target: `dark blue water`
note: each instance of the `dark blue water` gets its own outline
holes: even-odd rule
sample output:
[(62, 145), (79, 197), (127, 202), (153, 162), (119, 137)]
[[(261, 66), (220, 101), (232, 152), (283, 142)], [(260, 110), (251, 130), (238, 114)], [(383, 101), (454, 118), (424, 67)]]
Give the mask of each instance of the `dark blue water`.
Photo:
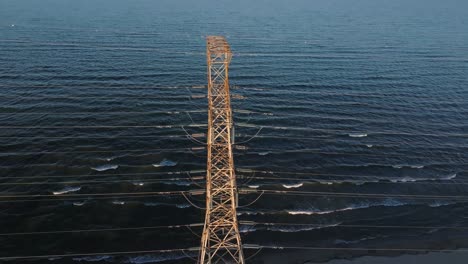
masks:
[[(120, 230), (88, 232), (32, 234), (10, 234), (53, 231), (152, 227), (203, 222), (203, 211), (196, 208), (179, 195), (156, 196), (153, 192), (201, 189), (189, 177), (203, 176), (206, 163), (206, 151), (191, 148), (202, 146), (185, 135), (206, 132), (206, 77), (205, 36), (222, 35), (228, 39), (234, 53), (230, 71), (237, 142), (235, 157), (239, 187), (243, 189), (307, 192), (307, 196), (264, 194), (255, 204), (250, 204), (259, 194), (240, 195), (239, 220), (275, 224), (241, 225), (243, 243), (274, 247), (320, 247), (329, 249), (264, 249), (250, 259), (248, 263), (313, 263), (362, 256), (394, 256), (416, 252), (376, 250), (344, 250), (331, 248), (415, 249), (450, 250), (468, 247), (468, 13), (467, 1), (400, 0), (386, 1), (360, 0), (278, 1), (126, 1), (122, 0), (76, 1), (65, 0), (19, 1), (0, 0), (0, 259), (9, 263), (194, 263), (181, 252), (63, 257), (6, 261), (4, 257), (173, 249), (199, 246), (200, 227)], [(191, 196), (191, 202), (203, 207), (204, 196)], [(252, 256), (257, 250), (245, 249), (246, 256)]]

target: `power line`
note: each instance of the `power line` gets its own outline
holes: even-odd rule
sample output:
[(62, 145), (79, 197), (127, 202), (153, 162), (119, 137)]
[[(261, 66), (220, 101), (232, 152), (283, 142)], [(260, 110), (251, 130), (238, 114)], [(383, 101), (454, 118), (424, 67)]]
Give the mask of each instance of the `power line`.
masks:
[(122, 114), (126, 115), (135, 114), (146, 114), (150, 115), (155, 114), (167, 114), (171, 115), (191, 113), (206, 113), (206, 111), (200, 110), (187, 110), (185, 111), (105, 111), (93, 112), (89, 111), (85, 112), (4, 112), (0, 113), (0, 115), (82, 115), (89, 114), (93, 116), (98, 116), (103, 115), (100, 113), (105, 113), (106, 115), (115, 114)]
[(371, 193), (359, 193), (337, 192), (323, 192), (301, 191), (273, 190), (255, 189), (257, 190), (248, 189), (240, 190), (240, 192), (248, 194), (253, 193), (260, 193), (277, 195), (278, 194), (284, 195), (303, 196), (321, 196), (344, 197), (367, 198), (402, 198), (425, 199), (445, 199), (464, 200), (468, 200), (468, 196), (451, 196), (447, 195), (443, 196), (439, 195), (423, 195), (401, 194), (393, 194)]
[[(328, 129), (311, 128), (305, 127), (292, 127), (288, 126), (284, 127), (279, 126), (261, 125), (256, 125), (244, 123), (237, 123), (236, 126), (240, 127), (259, 128), (259, 127), (277, 130), (285, 130), (308, 131), (314, 131), (327, 132), (340, 133), (349, 135), (353, 135), (356, 131)], [(365, 137), (369, 135), (395, 135), (418, 136), (423, 136), (444, 137), (468, 137), (468, 134), (441, 134), (419, 133), (396, 132), (386, 131), (371, 131), (366, 133), (361, 137)]]
[(302, 172), (282, 171), (269, 171), (257, 170), (241, 168), (238, 168), (235, 170), (241, 173), (253, 173), (270, 174), (274, 174), (272, 175), (279, 174), (300, 175), (304, 175), (325, 176), (340, 177), (361, 178), (368, 178), (372, 179), (379, 176), (375, 175), (359, 175), (339, 174), (322, 173), (306, 172)]
[(117, 255), (140, 254), (163, 253), (181, 252), (188, 251), (199, 251), (199, 248), (193, 247), (194, 248), (178, 249), (167, 249), (155, 250), (133, 251), (125, 251), (111, 252), (89, 253), (83, 253), (61, 254), (42, 255), (20, 256), (0, 257), (0, 260), (8, 261), (9, 260), (32, 259), (51, 258), (76, 257), (90, 256), (111, 255)]
[[(301, 153), (305, 152), (308, 153), (320, 154), (329, 155), (343, 155), (358, 156), (381, 157), (392, 157), (419, 158), (423, 158), (420, 156), (402, 155), (388, 154), (384, 154), (364, 153), (360, 153), (338, 152), (324, 152), (319, 150), (321, 149), (284, 149), (262, 148), (253, 148), (256, 150), (268, 151), (272, 151), (273, 152), (269, 154), (282, 153), (293, 153), (297, 152)], [(432, 153), (431, 154), (437, 155), (446, 154), (450, 154), (448, 153)], [(252, 154), (258, 154), (258, 152), (248, 152), (247, 150), (247, 153)], [(461, 153), (449, 153), (452, 154), (463, 154)]]
[(94, 129), (101, 128), (113, 129), (114, 128), (156, 128), (160, 129), (167, 128), (179, 128), (183, 126), (188, 127), (205, 127), (208, 125), (204, 124), (187, 124), (183, 125), (113, 125), (115, 126), (107, 125), (109, 126), (104, 125), (98, 126), (0, 126), (0, 129), (80, 129), (84, 128), (85, 129), (90, 128)]
[[(161, 99), (165, 98), (170, 99), (197, 99), (197, 97), (192, 97), (185, 95), (171, 95), (149, 96), (117, 96), (119, 95), (111, 96), (107, 95), (95, 96), (62, 96), (64, 95), (58, 96), (34, 96), (16, 95), (12, 96), (8, 95), (0, 95), (0, 98), (21, 99), (21, 100), (25, 99), (29, 100), (34, 99), (40, 100), (49, 99), (156, 99), (154, 98)], [(198, 99), (202, 99), (201, 97)]]
[(147, 230), (156, 229), (174, 229), (186, 227), (198, 227), (203, 226), (203, 223), (198, 223), (194, 224), (175, 225), (159, 226), (155, 226), (133, 227), (110, 228), (95, 229), (91, 229), (71, 230), (45, 231), (26, 232), (6, 233), (0, 233), (0, 236), (17, 236), (47, 234), (64, 234), (71, 233), (94, 232), (100, 232), (123, 231)]
[(176, 195), (180, 195), (183, 193), (191, 193), (191, 191), (160, 191), (158, 192), (133, 192), (111, 193), (102, 193), (70, 194), (45, 194), (17, 195), (0, 195), (0, 199), (5, 198), (31, 198), (52, 197), (78, 197), (101, 196), (119, 196), (132, 195), (137, 197), (140, 195)]
[[(31, 202), (35, 203), (40, 202), (55, 202), (60, 201), (58, 202), (71, 201), (84, 201), (86, 202), (100, 200), (113, 200), (111, 199), (122, 200), (136, 198), (138, 198), (160, 197), (161, 196), (157, 194), (153, 195), (136, 195), (138, 196), (133, 195), (119, 196), (98, 197), (94, 197), (92, 198), (88, 197), (82, 198), (83, 197), (71, 198), (60, 198), (61, 195), (57, 195), (57, 197), (56, 198), (52, 198), (46, 199), (48, 198), (40, 199), (36, 199), (10, 200), (0, 201), (0, 203), (16, 203)], [(183, 195), (182, 192), (181, 195)]]
[[(297, 181), (305, 183), (326, 183), (324, 184), (333, 183), (350, 183), (361, 184), (365, 183), (378, 184), (410, 184), (433, 185), (468, 185), (468, 181), (459, 180), (452, 182), (433, 182), (436, 181), (448, 180), (443, 178), (423, 178), (419, 179), (414, 177), (414, 181), (403, 178), (405, 177), (399, 178), (398, 177), (392, 178), (385, 178), (378, 176), (374, 176), (377, 178), (368, 178), (375, 181), (362, 182), (364, 180), (354, 180), (346, 179), (338, 181), (332, 180), (323, 180), (315, 178), (302, 178), (264, 177), (257, 177), (253, 176), (251, 177), (237, 177), (240, 178), (246, 178), (256, 180), (268, 180), (291, 181)], [(352, 177), (359, 177), (357, 176), (349, 176)], [(421, 182), (425, 180), (427, 182)]]
[(98, 183), (102, 184), (123, 183), (133, 183), (139, 185), (154, 183), (182, 181), (189, 181), (201, 179), (204, 179), (204, 177), (194, 177), (188, 178), (169, 178), (163, 179), (141, 180), (136, 179), (128, 180), (102, 180), (80, 181), (70, 181), (48, 182), (12, 182), (0, 183), (0, 186), (5, 185), (48, 185), (65, 184), (63, 185), (72, 184), (87, 184)]
[(63, 154), (84, 153), (104, 153), (125, 152), (164, 152), (171, 151), (175, 152), (186, 151), (192, 151), (192, 149), (190, 148), (180, 148), (166, 149), (163, 148), (159, 149), (130, 149), (110, 150), (106, 150), (84, 151), (39, 151), (33, 152), (35, 151), (13, 152), (0, 152), (0, 155), (19, 155), (40, 154)]
[(167, 139), (174, 138), (186, 138), (186, 135), (167, 135), (157, 136), (151, 135), (153, 136), (96, 136), (88, 136), (84, 137), (70, 136), (55, 137), (41, 136), (0, 136), (0, 139), (118, 139), (139, 138), (163, 138)]
[(91, 175), (87, 174), (75, 175), (51, 175), (29, 176), (17, 176), (19, 177), (14, 176), (0, 177), (0, 179), (23, 179), (50, 178), (71, 178), (94, 177), (103, 177), (126, 176), (132, 176), (155, 175), (175, 175), (193, 173), (204, 173), (207, 171), (205, 170), (188, 170), (184, 171), (177, 171), (159, 172), (137, 173), (129, 173), (107, 174), (101, 174)]
[[(437, 181), (448, 180), (443, 178), (428, 178), (414, 179), (414, 181), (409, 180), (405, 180), (405, 178), (385, 178), (374, 176), (377, 178), (370, 178), (371, 181), (356, 180), (346, 179), (338, 181), (330, 180), (323, 180), (315, 178), (306, 178), (262, 177), (246, 177), (238, 176), (237, 179), (262, 180), (287, 181), (295, 181), (303, 183), (321, 183), (325, 184), (334, 183), (349, 183), (362, 184), (366, 183), (379, 184), (410, 184), (433, 185), (468, 185), (468, 181), (458, 180), (454, 182), (433, 182)], [(141, 184), (141, 185), (154, 183), (182, 181), (204, 180), (206, 176), (196, 176), (197, 177), (151, 179), (149, 180), (146, 179), (112, 180), (95, 180), (73, 181), (62, 181), (52, 182), (48, 181), (40, 182), (8, 182), (0, 183), (0, 185), (41, 185), (72, 184), (85, 184), (102, 183), (106, 184), (119, 183), (126, 183)], [(10, 177), (16, 179), (25, 179), (20, 177)], [(269, 185), (272, 183), (265, 183), (265, 185)], [(250, 186), (247, 184), (243, 184), (243, 186)], [(97, 177), (102, 178), (102, 176), (97, 175)], [(428, 182), (421, 182), (426, 181)]]
[[(467, 226), (419, 226), (421, 225), (416, 226), (394, 225), (357, 225), (339, 224), (325, 225), (305, 223), (282, 223), (260, 222), (246, 222), (246, 225), (251, 225), (274, 226), (307, 226), (319, 228), (336, 228), (334, 227), (342, 228), (340, 227), (347, 228), (373, 228), (382, 229), (386, 228), (391, 229), (448, 229), (463, 230), (467, 230), (468, 228)], [(241, 224), (243, 223), (241, 220)]]
[(369, 247), (361, 248), (354, 248), (348, 247), (350, 248), (338, 247), (316, 247), (284, 246), (276, 246), (268, 245), (264, 246), (260, 245), (250, 245), (246, 244), (248, 245), (244, 245), (244, 248), (251, 249), (258, 249), (262, 248), (267, 249), (273, 249), (282, 250), (286, 249), (309, 250), (322, 250), (345, 251), (391, 251), (414, 252), (456, 252), (460, 253), (463, 252), (468, 252), (468, 249), (438, 249), (416, 248), (367, 248)]

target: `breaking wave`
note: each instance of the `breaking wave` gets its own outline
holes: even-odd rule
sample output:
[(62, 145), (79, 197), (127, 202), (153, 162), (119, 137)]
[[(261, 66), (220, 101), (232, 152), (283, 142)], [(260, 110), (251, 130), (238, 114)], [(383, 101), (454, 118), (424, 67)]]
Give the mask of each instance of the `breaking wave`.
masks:
[(397, 200), (391, 199), (386, 199), (385, 201), (379, 202), (365, 203), (367, 202), (360, 203), (356, 203), (346, 207), (334, 209), (320, 209), (314, 208), (308, 209), (286, 210), (275, 210), (241, 211), (236, 212), (239, 215), (265, 215), (286, 214), (295, 216), (298, 215), (324, 215), (342, 212), (381, 206), (388, 207), (393, 207), (411, 205), (425, 205), (431, 207), (438, 207), (455, 204), (456, 202), (437, 201), (427, 204), (423, 203), (411, 202), (402, 202)]
[(303, 183), (300, 183), (296, 184), (282, 184), (283, 187), (289, 189), (294, 188), (298, 188), (303, 186)]
[(350, 137), (359, 138), (363, 137), (367, 137), (367, 134), (365, 133), (351, 133), (347, 135)]
[(417, 178), (407, 177), (392, 179), (389, 180), (392, 182), (409, 182), (426, 181), (433, 181), (446, 180), (450, 180), (456, 178), (457, 174), (458, 173), (454, 173), (443, 177), (437, 178)]
[(55, 195), (60, 195), (72, 192), (76, 192), (82, 189), (80, 188), (82, 187), (67, 187), (59, 191), (57, 191), (51, 192)]
[(407, 167), (408, 168), (419, 169), (424, 168), (424, 165), (394, 165), (391, 167), (395, 168), (400, 169)]
[(151, 164), (155, 167), (172, 167), (177, 165), (177, 162), (172, 161), (167, 159), (163, 159), (160, 163), (155, 164)]
[(119, 166), (120, 165), (105, 164), (107, 165), (102, 165), (90, 168), (96, 171), (101, 171), (114, 170), (118, 168)]

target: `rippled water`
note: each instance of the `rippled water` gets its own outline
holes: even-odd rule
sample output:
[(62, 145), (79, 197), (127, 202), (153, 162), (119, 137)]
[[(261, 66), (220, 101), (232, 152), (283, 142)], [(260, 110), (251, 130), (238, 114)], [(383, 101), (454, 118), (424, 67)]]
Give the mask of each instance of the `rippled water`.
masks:
[[(189, 178), (205, 175), (206, 154), (195, 140), (206, 141), (202, 134), (191, 141), (185, 135), (206, 133), (206, 88), (205, 35), (226, 35), (234, 53), (230, 74), (232, 87), (237, 147), (235, 157), (240, 189), (308, 192), (309, 196), (266, 194), (249, 206), (258, 194), (240, 195), (239, 219), (276, 225), (241, 225), (243, 243), (277, 247), (457, 249), (467, 247), (468, 145), (468, 63), (467, 4), (462, 1), (370, 1), (239, 1), (58, 1), (0, 1), (0, 224), (0, 257), (103, 252), (134, 251), (197, 247), (200, 239), (186, 228), (152, 229), (68, 233), (3, 235), (7, 233), (160, 226), (203, 222), (203, 213), (180, 196), (128, 196), (121, 193), (170, 191), (200, 189)], [(248, 263), (311, 263), (364, 255), (396, 255), (408, 252), (322, 250), (264, 249)], [(182, 253), (114, 255), (35, 259), (31, 263), (145, 263), (163, 261), (170, 263), (194, 263)], [(191, 202), (203, 207), (204, 196), (192, 196)], [(191, 227), (196, 235), (201, 233), (200, 227)], [(9, 263), (25, 263), (15, 258)], [(256, 250), (246, 249), (247, 257)]]

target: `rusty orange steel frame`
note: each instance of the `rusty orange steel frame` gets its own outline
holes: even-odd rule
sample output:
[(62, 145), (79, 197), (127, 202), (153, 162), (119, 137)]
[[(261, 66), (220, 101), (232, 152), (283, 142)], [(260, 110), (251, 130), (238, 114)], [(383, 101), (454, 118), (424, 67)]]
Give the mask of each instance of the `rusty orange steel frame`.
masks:
[(236, 212), (238, 194), (234, 169), (231, 137), (233, 132), (233, 122), (230, 101), (228, 70), (232, 55), (230, 47), (224, 37), (216, 36), (207, 36), (208, 96), (208, 113), (207, 154), (206, 211), (204, 227), (202, 236), (200, 254), (198, 262), (202, 264), (231, 263), (245, 263)]

